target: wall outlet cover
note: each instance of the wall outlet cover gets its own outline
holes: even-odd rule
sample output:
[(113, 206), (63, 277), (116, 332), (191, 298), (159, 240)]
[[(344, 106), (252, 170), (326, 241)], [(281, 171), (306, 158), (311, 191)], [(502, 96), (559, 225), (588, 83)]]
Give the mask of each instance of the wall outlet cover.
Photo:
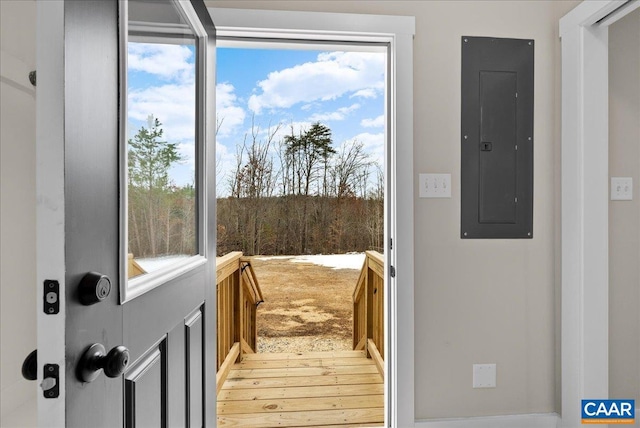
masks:
[(632, 177), (611, 177), (611, 191), (610, 200), (633, 200), (633, 182)]
[(473, 364), (473, 388), (496, 388), (496, 364)]

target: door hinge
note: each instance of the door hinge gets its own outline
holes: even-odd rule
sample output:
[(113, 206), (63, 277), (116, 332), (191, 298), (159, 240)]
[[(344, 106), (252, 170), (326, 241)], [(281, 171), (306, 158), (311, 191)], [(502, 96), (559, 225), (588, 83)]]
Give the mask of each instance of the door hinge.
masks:
[(390, 243), (389, 245), (391, 251), (393, 248), (393, 240), (394, 239), (390, 238)]
[(396, 274), (396, 271), (394, 266), (390, 265), (390, 276), (393, 278), (395, 278)]

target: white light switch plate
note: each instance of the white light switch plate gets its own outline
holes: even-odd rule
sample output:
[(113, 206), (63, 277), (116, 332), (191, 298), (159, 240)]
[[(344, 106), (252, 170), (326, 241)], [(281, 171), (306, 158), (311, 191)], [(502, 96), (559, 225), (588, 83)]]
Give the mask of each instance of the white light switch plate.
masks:
[(496, 387), (496, 364), (473, 364), (473, 388), (492, 388)]
[(420, 198), (451, 198), (451, 174), (419, 174), (419, 194)]
[(632, 177), (611, 177), (611, 192), (610, 200), (633, 200), (633, 186)]

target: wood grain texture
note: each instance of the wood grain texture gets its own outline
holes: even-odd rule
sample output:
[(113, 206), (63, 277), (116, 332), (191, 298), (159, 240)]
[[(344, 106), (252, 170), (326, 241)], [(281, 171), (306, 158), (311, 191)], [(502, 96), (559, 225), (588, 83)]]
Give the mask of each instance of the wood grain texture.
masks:
[(365, 357), (363, 351), (339, 351), (335, 352), (314, 352), (294, 354), (247, 354), (242, 362), (234, 364), (217, 397), (217, 426), (270, 427), (333, 426), (337, 427), (374, 426), (384, 424), (384, 387), (383, 380), (374, 361)]

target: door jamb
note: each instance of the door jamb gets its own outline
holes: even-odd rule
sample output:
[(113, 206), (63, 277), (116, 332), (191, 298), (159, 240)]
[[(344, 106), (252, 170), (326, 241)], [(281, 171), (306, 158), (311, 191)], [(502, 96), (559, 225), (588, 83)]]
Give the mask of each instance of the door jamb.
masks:
[(562, 44), (562, 246), (561, 348), (562, 392), (561, 426), (577, 426), (581, 423), (580, 400), (588, 398), (607, 398), (609, 394), (609, 350), (608, 217), (608, 26), (640, 6), (640, 2), (622, 2), (618, 0), (584, 1), (560, 20), (560, 33)]
[[(334, 13), (302, 12), (209, 8), (219, 35), (262, 38), (285, 37), (289, 39), (317, 41), (360, 42), (389, 42), (389, 97), (386, 101), (388, 124), (385, 164), (386, 192), (392, 198), (385, 198), (386, 223), (385, 228), (385, 281), (387, 285), (385, 309), (389, 322), (385, 324), (385, 426), (404, 427), (414, 426), (414, 315), (413, 174), (413, 38), (415, 31), (415, 17), (364, 15)], [(395, 266), (396, 278), (391, 278), (389, 266)], [(393, 246), (388, 245), (393, 239)]]
[[(64, 2), (36, 2), (37, 17), (36, 56), (38, 75), (38, 90), (36, 101), (36, 290), (36, 309), (38, 362), (37, 383), (42, 382), (44, 364), (59, 364), (59, 398), (46, 399), (39, 387), (37, 393), (37, 412), (38, 426), (65, 426), (66, 417), (65, 406), (66, 393), (65, 388), (65, 345), (66, 299), (60, 297), (66, 295), (65, 284), (65, 206), (64, 169), (64, 33)], [(45, 279), (57, 280), (59, 284), (59, 313), (55, 315), (43, 314), (42, 307), (44, 295), (43, 284)]]

